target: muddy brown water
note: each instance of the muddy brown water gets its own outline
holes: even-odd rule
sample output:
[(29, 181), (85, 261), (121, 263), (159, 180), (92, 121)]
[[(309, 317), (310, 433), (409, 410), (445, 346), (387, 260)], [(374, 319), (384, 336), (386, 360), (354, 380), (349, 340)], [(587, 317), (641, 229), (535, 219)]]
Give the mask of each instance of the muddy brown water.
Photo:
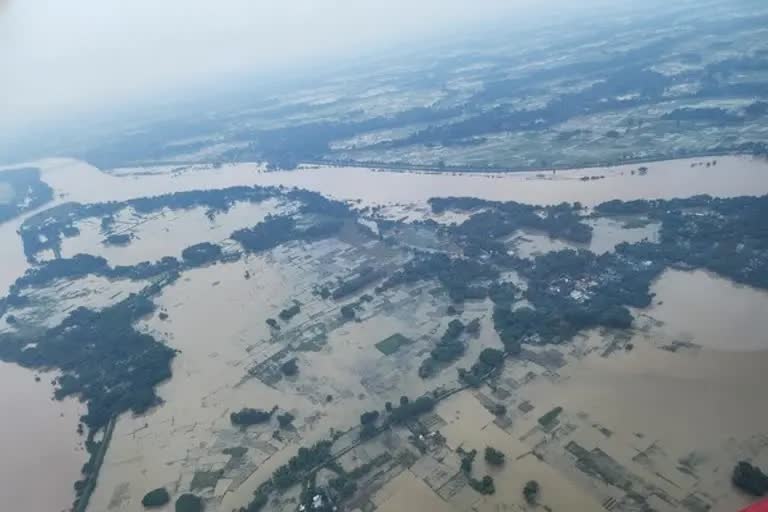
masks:
[[(328, 168), (269, 173), (252, 164), (225, 166), (220, 169), (194, 169), (175, 174), (161, 168), (146, 176), (129, 170), (111, 176), (76, 160), (54, 159), (40, 162), (44, 179), (56, 190), (56, 202), (71, 201), (90, 202), (127, 199), (170, 192), (246, 184), (299, 186), (342, 199), (361, 199), (364, 204), (408, 204), (421, 208), (431, 196), (469, 196), (543, 204), (577, 200), (588, 206), (614, 198), (678, 197), (704, 193), (722, 196), (768, 194), (767, 162), (743, 157), (721, 157), (716, 167), (690, 166), (694, 159), (649, 163), (647, 176), (631, 175), (638, 165), (547, 173), (452, 175), (387, 172), (348, 168)], [(4, 394), (4, 411), (14, 411), (3, 425), (4, 457), (16, 463), (2, 463), (7, 475), (0, 480), (0, 496), (14, 496), (21, 489), (31, 505), (18, 510), (54, 510), (66, 508), (72, 500), (71, 487), (86, 456), (78, 450), (80, 439), (75, 432), (80, 405), (50, 402), (50, 385), (34, 382), (32, 373), (14, 366), (0, 365), (0, 378), (6, 390), (20, 390)], [(745, 290), (727, 283), (714, 284), (695, 273), (692, 282), (673, 274), (662, 278), (656, 286), (665, 303), (653, 312), (670, 330), (722, 351), (764, 349), (766, 341), (753, 334), (766, 331), (760, 312), (767, 310), (754, 290)], [(199, 329), (200, 322), (191, 322), (192, 340), (207, 332), (213, 346), (201, 348), (197, 358), (192, 347), (185, 347), (191, 358), (179, 358), (174, 369), (189, 387), (216, 381), (220, 393), (229, 394), (235, 382), (225, 377), (248, 347), (245, 323), (228, 337), (235, 344), (216, 338), (216, 330)], [(174, 411), (202, 407), (218, 393), (195, 388), (191, 403), (173, 382), (161, 391), (162, 396), (179, 403), (153, 420), (167, 423), (168, 439), (151, 441), (154, 433), (142, 441), (145, 419), (128, 417), (118, 422), (114, 455), (107, 454), (116, 468), (132, 459), (129, 452), (157, 444), (171, 443), (167, 453), (186, 454), (187, 439), (175, 425)], [(4, 290), (28, 268), (16, 232), (25, 217), (0, 225), (0, 289)], [(728, 394), (711, 387), (691, 387), (689, 399), (708, 404), (712, 388), (713, 401), (702, 409), (726, 407), (728, 413)], [(212, 409), (208, 427), (191, 438), (205, 444), (208, 431), (226, 429), (226, 407)], [(139, 495), (149, 484), (172, 480), (177, 476), (160, 469), (141, 478), (130, 494)], [(659, 384), (650, 378), (630, 387), (633, 378), (627, 378), (627, 393), (643, 394), (647, 386)], [(717, 363), (725, 369), (757, 363), (747, 355), (733, 355), (734, 363)], [(237, 327), (239, 315), (249, 315), (246, 310), (231, 308), (221, 311)], [(46, 454), (45, 463), (31, 467), (30, 448)], [(251, 384), (233, 395), (242, 397), (244, 393), (272, 393)], [(106, 471), (105, 481), (118, 483), (125, 478), (119, 471), (112, 476)], [(664, 358), (652, 359), (638, 365), (664, 365)], [(582, 181), (580, 176), (605, 175), (604, 180)], [(191, 313), (203, 319), (214, 318), (204, 309)], [(599, 241), (600, 248), (611, 246), (615, 237), (607, 234), (607, 242)], [(217, 280), (241, 279), (242, 268), (229, 278), (223, 275)], [(714, 307), (696, 301), (704, 297), (714, 299)], [(47, 482), (47, 491), (42, 493), (34, 482)], [(101, 496), (101, 503), (108, 506), (114, 496)], [(252, 289), (241, 299), (257, 300)], [(226, 399), (230, 407), (243, 405), (230, 397)], [(670, 401), (667, 414), (671, 414), (679, 402)], [(170, 310), (183, 299), (164, 303)], [(224, 500), (233, 504), (248, 493), (236, 493), (238, 499)], [(595, 392), (605, 388), (605, 382), (593, 385)], [(159, 323), (152, 328), (177, 331)], [(183, 367), (187, 364), (203, 365), (196, 369)], [(714, 423), (713, 428), (727, 428), (725, 424)], [(182, 378), (185, 374), (198, 376), (191, 380)], [(127, 261), (140, 256), (132, 251)], [(301, 400), (288, 403), (301, 408)], [(150, 250), (152, 257), (163, 252)], [(125, 439), (122, 450), (116, 447)], [(185, 315), (180, 309), (172, 314)], [(270, 290), (280, 289), (278, 282)]]
[[(378, 205), (405, 203), (423, 207), (427, 199), (436, 196), (470, 196), (496, 200), (511, 200), (535, 204), (551, 204), (578, 201), (588, 206), (612, 199), (662, 198), (683, 197), (705, 193), (723, 197), (768, 194), (768, 161), (749, 157), (719, 157), (715, 167), (691, 166), (703, 159), (685, 159), (647, 163), (648, 175), (630, 174), (640, 166), (633, 165), (551, 172), (453, 174), (383, 172), (358, 168), (314, 168), (283, 172), (267, 172), (258, 164), (232, 164), (216, 169), (200, 166), (174, 172), (175, 167), (148, 169), (138, 168), (107, 174), (81, 161), (59, 158), (30, 163), (42, 168), (42, 179), (55, 189), (56, 199), (53, 204), (65, 201), (90, 202), (117, 201), (178, 191), (220, 188), (238, 185), (287, 185), (314, 190), (339, 199), (360, 200), (365, 204)], [(0, 254), (3, 264), (0, 268), (0, 290), (4, 290), (28, 268), (16, 232), (26, 215), (0, 226)], [(606, 176), (601, 180), (581, 181), (582, 176)]]
[(82, 444), (83, 438), (76, 433), (77, 420), (84, 411), (83, 405), (74, 400), (54, 401), (51, 381), (54, 376), (48, 373), (37, 374), (41, 379), (37, 383), (32, 372), (12, 364), (0, 363), (0, 408), (2, 415), (0, 422), (0, 495), (3, 509), (19, 511), (56, 511), (68, 509), (74, 498), (72, 485), (80, 476), (80, 469), (88, 458)]

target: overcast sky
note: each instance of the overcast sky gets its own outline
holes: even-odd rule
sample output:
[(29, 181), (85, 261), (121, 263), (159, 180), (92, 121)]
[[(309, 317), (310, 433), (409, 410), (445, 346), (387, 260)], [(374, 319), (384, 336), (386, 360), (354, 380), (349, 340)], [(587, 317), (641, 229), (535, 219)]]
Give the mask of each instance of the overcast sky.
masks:
[(280, 71), (297, 72), (404, 43), (443, 38), (472, 31), (488, 23), (527, 27), (531, 18), (553, 19), (595, 3), (615, 4), (614, 0), (322, 0), (0, 0), (0, 128), (17, 130), (40, 121), (68, 117), (81, 112), (102, 111), (113, 106), (127, 106), (141, 98), (181, 95), (220, 83), (234, 82), (237, 75), (245, 73), (268, 80)]
[(468, 30), (485, 22), (496, 22), (507, 17), (515, 19), (560, 3), (554, 0), (135, 0), (0, 0), (0, 122), (32, 120), (75, 112), (85, 108), (100, 108), (107, 103), (128, 101), (154, 91), (159, 94), (229, 77), (233, 73), (252, 71), (265, 74), (283, 68), (295, 70), (385, 46)]

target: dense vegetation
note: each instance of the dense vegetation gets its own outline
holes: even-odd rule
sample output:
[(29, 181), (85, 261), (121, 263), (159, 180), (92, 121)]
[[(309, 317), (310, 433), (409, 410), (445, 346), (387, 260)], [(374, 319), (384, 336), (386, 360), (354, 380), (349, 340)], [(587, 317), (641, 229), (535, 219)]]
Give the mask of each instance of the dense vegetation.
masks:
[(279, 312), (279, 318), (284, 321), (288, 321), (295, 316), (301, 311), (300, 304), (295, 303), (289, 307), (284, 309)]
[(382, 283), (376, 290), (383, 291), (398, 285), (414, 283), (425, 280), (436, 279), (445, 287), (452, 299), (457, 302), (472, 298), (483, 298), (487, 296), (487, 289), (474, 283), (496, 279), (499, 274), (498, 270), (488, 265), (466, 258), (453, 258), (441, 253), (419, 254), (415, 259), (409, 262), (399, 271), (393, 274)]
[(286, 489), (301, 481), (305, 474), (327, 460), (330, 455), (330, 450), (332, 443), (329, 441), (321, 441), (308, 448), (304, 447), (299, 448), (297, 455), (291, 458), (287, 464), (274, 471), (272, 478), (272, 483), (279, 489)]
[(445, 332), (430, 353), (430, 356), (421, 363), (418, 371), (420, 378), (426, 378), (432, 376), (437, 371), (441, 364), (448, 364), (455, 361), (463, 355), (465, 351), (465, 344), (459, 339), (465, 330), (465, 326), (459, 319), (454, 319), (449, 324)]
[(270, 421), (277, 409), (277, 405), (268, 411), (259, 409), (249, 408), (244, 408), (239, 411), (233, 412), (230, 415), (231, 424), (244, 427), (253, 425), (262, 424)]
[(513, 234), (516, 230), (523, 229), (542, 231), (551, 237), (577, 243), (588, 243), (592, 236), (592, 227), (584, 223), (579, 215), (580, 205), (564, 203), (558, 205), (542, 207), (518, 203), (513, 201), (506, 202), (490, 201), (475, 198), (457, 197), (446, 197), (429, 199), (430, 207), (434, 213), (441, 213), (448, 210), (470, 212), (480, 209), (467, 220), (451, 229), (452, 234), (461, 241), (466, 253), (468, 249), (475, 256), (485, 253), (505, 252), (502, 247), (490, 241)]
[[(478, 210), (463, 224), (445, 228), (433, 226), (463, 250), (463, 256), (414, 252), (414, 258), (381, 282), (378, 293), (399, 285), (431, 280), (438, 282), (454, 302), (490, 298), (494, 305), (493, 321), (505, 349), (485, 348), (471, 368), (458, 371), (462, 382), (476, 386), (503, 365), (504, 357), (520, 355), (524, 343), (563, 343), (582, 330), (594, 327), (629, 328), (633, 320), (628, 307), (646, 308), (651, 302), (650, 284), (666, 267), (705, 268), (753, 286), (768, 288), (768, 236), (763, 219), (768, 218), (768, 197), (717, 199), (703, 196), (665, 201), (611, 201), (595, 207), (596, 216), (632, 216), (661, 223), (659, 243), (620, 244), (615, 251), (599, 255), (583, 250), (562, 250), (527, 259), (509, 256), (503, 240), (520, 226), (528, 228), (539, 222), (538, 229), (576, 242), (584, 217), (578, 204), (544, 208), (460, 198), (432, 202), (433, 209)], [(8, 333), (0, 335), (0, 358), (34, 368), (58, 368), (61, 372), (55, 396), (79, 395), (88, 403), (88, 412), (82, 422), (95, 431), (124, 411), (143, 412), (159, 402), (154, 387), (169, 376), (174, 351), (132, 328), (133, 322), (155, 310), (146, 292), (98, 312), (78, 308), (62, 324), (31, 339)], [(111, 267), (104, 258), (88, 255), (53, 260), (32, 268), (15, 282), (2, 304), (13, 308), (24, 305), (26, 287), (47, 285), (54, 280), (94, 274), (112, 278), (146, 279), (166, 274), (172, 280), (183, 270), (221, 258), (220, 246), (204, 242), (183, 250), (182, 261), (168, 257), (154, 263)], [(332, 236), (351, 214), (344, 204), (293, 191), (291, 199), (302, 203), (297, 216), (273, 217), (240, 233), (240, 243), (248, 250), (262, 250), (290, 240)], [(467, 324), (453, 318), (418, 372), (425, 378), (442, 365), (451, 363), (464, 355), (466, 338), (480, 331), (478, 319)], [(426, 395), (413, 401), (404, 398), (397, 407), (390, 404), (383, 418), (377, 410), (361, 416), (362, 437), (372, 435), (392, 424), (403, 424), (434, 408), (435, 397)], [(328, 451), (321, 444), (274, 473), (272, 483), (280, 489), (297, 482), (313, 467), (327, 459)], [(341, 298), (357, 292), (385, 275), (369, 267), (360, 269), (327, 293), (329, 298)], [(232, 424), (244, 426), (269, 422), (277, 408), (267, 411), (247, 409), (231, 413)], [(741, 465), (734, 473), (734, 484), (755, 490), (761, 479), (757, 469)], [(525, 290), (498, 279), (506, 270), (515, 270), (526, 283)], [(279, 313), (280, 320), (288, 321), (302, 310), (296, 302)], [(562, 409), (557, 408), (538, 419), (542, 427), (552, 426)], [(284, 375), (294, 375), (298, 370), (295, 359), (288, 359), (280, 368)], [(473, 486), (481, 492), (493, 492), (492, 482), (473, 480)], [(289, 412), (278, 416), (279, 427), (288, 429), (294, 418)], [(504, 457), (488, 448), (485, 459), (495, 464)], [(525, 307), (511, 307), (522, 298), (530, 303)], [(340, 488), (347, 494), (353, 488), (341, 481)], [(353, 318), (358, 303), (348, 307)], [(277, 329), (277, 321), (270, 318), (269, 325)]]
[(296, 358), (292, 358), (281, 365), (281, 371), (284, 375), (289, 376), (293, 376), (297, 375), (299, 370)]
[(122, 233), (120, 234), (112, 234), (106, 237), (104, 241), (105, 245), (112, 245), (123, 246), (128, 244), (131, 242), (132, 238), (131, 234)]
[(768, 288), (768, 238), (764, 220), (768, 212), (768, 196), (757, 197), (717, 198), (706, 196), (696, 196), (691, 198), (666, 201), (633, 201), (625, 203), (611, 201), (598, 206), (597, 211), (606, 215), (621, 215), (628, 211), (661, 221), (660, 243), (623, 244), (616, 249), (623, 257), (650, 260), (669, 265), (683, 264), (692, 267), (699, 267), (715, 272), (740, 283), (762, 288)]
[(299, 225), (293, 216), (268, 216), (263, 222), (253, 227), (238, 230), (232, 233), (231, 238), (240, 243), (248, 252), (259, 252), (271, 249), (287, 242), (297, 240), (312, 241), (329, 237), (337, 233), (344, 223), (341, 219), (333, 218), (320, 218), (308, 225)]
[(90, 218), (108, 219), (101, 225), (108, 228), (110, 224), (109, 219), (119, 211), (130, 208), (141, 214), (157, 212), (167, 208), (173, 210), (189, 209), (197, 207), (205, 207), (210, 214), (227, 211), (235, 202), (260, 202), (268, 198), (281, 196), (281, 192), (277, 189), (266, 187), (255, 187), (240, 186), (222, 189), (187, 191), (115, 202), (93, 203), (88, 204), (70, 203), (63, 204), (39, 213), (25, 220), (20, 231), (26, 257), (30, 261), (34, 261), (37, 254), (47, 248), (59, 253), (62, 237), (78, 235), (78, 230), (73, 225), (78, 221)]
[(497, 466), (504, 464), (505, 460), (505, 457), (504, 453), (492, 447), (488, 446), (485, 450), (484, 457), (487, 463)]
[(198, 496), (191, 494), (183, 494), (176, 500), (175, 507), (175, 512), (202, 512), (204, 509), (204, 504), (202, 500)]
[(182, 257), (186, 263), (192, 266), (201, 266), (215, 261), (222, 255), (222, 250), (220, 246), (209, 242), (204, 242), (185, 248), (182, 252)]
[(142, 295), (132, 295), (126, 299), (99, 312), (81, 308), (75, 310), (59, 325), (44, 332), (34, 339), (19, 338), (11, 334), (0, 334), (0, 359), (16, 363), (29, 368), (58, 368), (62, 375), (57, 379), (56, 397), (60, 399), (72, 395), (79, 395), (87, 404), (87, 414), (81, 419), (91, 430), (99, 430), (111, 418), (129, 410), (139, 415), (160, 402), (154, 387), (171, 376), (170, 363), (176, 353), (146, 333), (140, 333), (133, 328), (133, 323), (154, 311), (154, 304)]
[(732, 481), (735, 486), (747, 493), (754, 496), (762, 496), (768, 493), (768, 476), (763, 473), (761, 469), (745, 461), (740, 461), (734, 468), (732, 475)]
[(535, 505), (538, 499), (540, 492), (540, 485), (536, 480), (531, 480), (526, 483), (523, 489), (523, 495), (526, 502), (530, 505)]
[(285, 429), (289, 428), (296, 417), (290, 413), (286, 412), (286, 413), (278, 415), (277, 418), (280, 428)]
[(492, 477), (487, 475), (480, 480), (475, 479), (471, 477), (469, 482), (471, 487), (476, 491), (482, 494), (486, 495), (490, 495), (495, 493), (495, 488), (494, 481)]
[[(768, 215), (768, 197), (748, 198), (714, 199), (706, 195), (688, 199), (644, 201), (609, 201), (596, 207), (596, 215), (635, 215), (661, 223), (660, 243), (644, 242), (618, 245), (616, 251), (598, 255), (586, 250), (565, 250), (547, 253), (530, 260), (509, 257), (499, 239), (508, 236), (531, 213), (530, 208), (511, 203), (500, 203), (468, 198), (435, 199), (431, 201), (434, 211), (449, 209), (465, 211), (482, 210), (462, 224), (449, 229), (449, 235), (464, 248), (464, 254), (477, 254), (480, 259), (454, 260), (444, 256), (427, 255), (417, 258), (385, 282), (383, 287), (437, 277), (454, 298), (461, 298), (467, 290), (476, 290), (479, 283), (492, 278), (497, 268), (514, 268), (527, 280), (527, 290), (522, 294), (510, 283), (495, 283), (486, 289), (495, 304), (494, 323), (509, 354), (519, 353), (521, 343), (562, 343), (582, 330), (600, 326), (621, 329), (629, 327), (633, 320), (628, 306), (642, 308), (651, 304), (650, 284), (667, 266), (703, 267), (743, 283), (768, 288), (768, 240), (762, 220)], [(532, 214), (537, 219), (551, 219), (557, 227), (561, 217), (580, 223), (579, 206), (560, 205), (554, 210), (560, 214)], [(527, 299), (532, 306), (511, 310), (510, 305), (521, 297)], [(541, 228), (552, 234), (562, 232), (545, 225)]]
[(543, 415), (538, 419), (538, 423), (543, 427), (547, 428), (551, 426), (555, 421), (562, 411), (563, 409), (562, 407), (558, 406), (549, 411)]
[(391, 421), (395, 423), (402, 423), (415, 418), (422, 414), (433, 410), (436, 402), (432, 396), (424, 395), (412, 401), (412, 402), (405, 397), (401, 397), (400, 404), (398, 407), (394, 407), (390, 413)]
[(170, 496), (166, 489), (161, 487), (148, 492), (142, 499), (142, 505), (146, 508), (154, 508), (161, 507), (167, 504), (170, 500)]

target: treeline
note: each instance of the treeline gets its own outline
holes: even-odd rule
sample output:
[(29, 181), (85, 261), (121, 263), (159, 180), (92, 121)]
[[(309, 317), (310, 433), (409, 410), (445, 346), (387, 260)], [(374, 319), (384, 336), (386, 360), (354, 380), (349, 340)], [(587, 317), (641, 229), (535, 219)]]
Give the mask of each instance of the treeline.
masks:
[(332, 236), (340, 230), (343, 224), (343, 219), (333, 218), (316, 219), (313, 223), (300, 226), (292, 216), (278, 216), (270, 215), (262, 222), (250, 228), (245, 228), (232, 233), (231, 238), (241, 244), (244, 249), (250, 252), (259, 252), (271, 249), (289, 241), (302, 240), (309, 241), (318, 240)]
[[(249, 251), (255, 252), (272, 248), (289, 240), (315, 240), (333, 235), (342, 227), (343, 219), (353, 214), (345, 203), (327, 198), (318, 193), (299, 189), (283, 190), (271, 187), (251, 187), (242, 186), (216, 190), (189, 191), (135, 199), (119, 202), (110, 202), (87, 204), (69, 203), (55, 207), (35, 215), (25, 221), (19, 231), (27, 260), (34, 262), (37, 253), (46, 250), (60, 251), (62, 238), (79, 235), (79, 231), (75, 226), (75, 222), (89, 218), (101, 218), (103, 228), (110, 229), (116, 213), (126, 208), (132, 208), (139, 213), (153, 213), (167, 208), (173, 210), (207, 206), (207, 215), (212, 216), (217, 212), (227, 211), (236, 201), (259, 202), (271, 197), (280, 197), (300, 203), (299, 211), (307, 215), (300, 226), (292, 216), (270, 216), (262, 223), (252, 228), (237, 231), (231, 236)], [(212, 261), (215, 249), (209, 245), (200, 245), (188, 250), (189, 262), (197, 265)], [(125, 242), (125, 235), (117, 235), (119, 239), (107, 238), (112, 241)]]
[(192, 266), (201, 266), (218, 260), (222, 254), (222, 249), (219, 245), (208, 242), (204, 242), (185, 248), (182, 252), (182, 257), (186, 263)]
[(161, 401), (155, 392), (155, 386), (171, 376), (170, 363), (176, 352), (154, 339), (151, 335), (135, 331), (133, 323), (152, 312), (155, 304), (142, 295), (132, 295), (122, 301), (99, 312), (81, 308), (75, 310), (59, 325), (46, 331), (35, 339), (19, 338), (12, 334), (0, 334), (0, 359), (29, 368), (42, 369), (56, 368), (61, 372), (55, 392), (56, 399), (78, 394), (87, 405), (87, 412), (81, 420), (93, 431), (103, 428), (110, 418), (127, 411), (140, 414)]
[(562, 250), (543, 254), (517, 270), (529, 281), (524, 296), (534, 307), (524, 307), (512, 310), (505, 305), (495, 307), (493, 319), (495, 327), (508, 351), (516, 350), (520, 342), (547, 343), (560, 343), (569, 340), (582, 330), (600, 326), (622, 329), (630, 327), (633, 318), (626, 306), (645, 307), (651, 303), (650, 284), (663, 270), (664, 266), (657, 263), (625, 258), (614, 253), (607, 253), (598, 256), (589, 251)]
[[(418, 373), (421, 378), (427, 378), (433, 375), (442, 364), (448, 364), (458, 359), (464, 354), (466, 347), (464, 343), (460, 340), (461, 335), (465, 332), (466, 327), (459, 319), (454, 319), (449, 324), (446, 330), (430, 353), (430, 356), (423, 361), (419, 368)], [(478, 326), (479, 328), (479, 321), (477, 321)]]
[(448, 230), (461, 242), (467, 256), (477, 256), (483, 253), (506, 253), (506, 247), (495, 240), (510, 235), (520, 229), (542, 231), (551, 237), (577, 243), (588, 243), (592, 236), (592, 227), (585, 223), (580, 215), (581, 205), (565, 203), (546, 207), (522, 204), (512, 201), (508, 202), (488, 201), (475, 198), (456, 197), (430, 198), (429, 203), (434, 214), (448, 210), (461, 211), (471, 211), (482, 208), (484, 210), (474, 214), (462, 223)]
[(661, 222), (659, 243), (620, 244), (615, 250), (624, 257), (657, 262), (664, 265), (680, 264), (707, 269), (741, 283), (768, 289), (768, 233), (765, 228), (765, 219), (768, 214), (768, 196), (755, 197), (713, 198), (709, 196), (696, 196), (686, 199), (647, 201), (640, 200), (628, 202), (610, 201), (597, 206), (595, 211), (604, 215), (642, 215)]
[(393, 274), (383, 282), (377, 291), (383, 291), (402, 284), (412, 284), (420, 281), (436, 279), (444, 286), (453, 301), (460, 302), (466, 299), (477, 298), (481, 299), (487, 296), (487, 287), (474, 283), (497, 279), (499, 275), (498, 269), (467, 258), (453, 258), (443, 253), (424, 253), (418, 255), (412, 260), (405, 264), (401, 270)]
[(271, 410), (267, 411), (259, 409), (249, 408), (244, 408), (230, 414), (230, 420), (233, 425), (245, 427), (269, 422), (274, 414), (279, 409), (275, 405)]
[(25, 300), (21, 293), (25, 289), (33, 287), (43, 287), (59, 279), (76, 279), (91, 275), (95, 275), (113, 279), (120, 279), (143, 280), (152, 278), (165, 274), (174, 279), (185, 266), (174, 257), (164, 257), (155, 262), (144, 261), (134, 265), (119, 265), (112, 268), (105, 258), (88, 254), (78, 254), (70, 258), (65, 258), (49, 260), (38, 266), (30, 268), (9, 287), (9, 294), (6, 299), (8, 304), (14, 306), (21, 306), (25, 304)]
[(735, 466), (732, 473), (732, 482), (734, 486), (753, 496), (762, 496), (768, 493), (768, 477), (760, 468), (745, 461), (740, 461)]
[[(133, 199), (119, 202), (115, 201), (89, 204), (67, 203), (41, 212), (27, 219), (21, 227), (20, 234), (27, 259), (33, 262), (37, 253), (47, 249), (59, 251), (63, 237), (76, 236), (79, 232), (74, 226), (75, 222), (89, 218), (109, 219), (124, 208), (132, 208), (139, 213), (145, 214), (160, 211), (167, 208), (173, 210), (207, 207), (209, 213), (227, 211), (234, 203), (242, 201), (251, 202), (260, 202), (268, 198), (283, 194), (279, 189), (271, 187), (257, 187), (238, 186), (223, 189), (186, 191)], [(108, 219), (103, 225), (110, 226)]]
[[(499, 369), (504, 365), (505, 353), (500, 350), (492, 348), (485, 348), (479, 355), (477, 360), (469, 370), (462, 368), (458, 368), (458, 374), (459, 380), (472, 387), (479, 387), (483, 380), (489, 377), (494, 371)], [(507, 347), (509, 355), (518, 355), (520, 351), (519, 341), (516, 347)]]
[[(290, 459), (288, 463), (276, 469), (269, 480), (261, 485), (250, 502), (244, 507), (240, 508), (239, 512), (259, 512), (269, 502), (269, 492), (275, 489), (284, 490), (303, 482), (311, 489), (313, 485), (314, 472), (324, 466), (340, 475), (329, 483), (342, 498), (351, 496), (356, 490), (355, 480), (363, 476), (376, 466), (384, 463), (390, 459), (388, 455), (380, 457), (350, 472), (345, 472), (333, 458), (331, 450), (334, 440), (322, 440), (308, 448), (301, 447), (295, 456)], [(388, 403), (384, 405), (387, 415), (381, 427), (376, 427), (376, 423), (381, 417), (380, 411), (372, 411), (361, 414), (360, 423), (371, 435), (388, 427), (390, 423), (401, 424), (416, 418), (420, 415), (433, 410), (437, 402), (433, 396), (424, 395), (412, 401), (406, 396), (401, 396), (398, 407)]]

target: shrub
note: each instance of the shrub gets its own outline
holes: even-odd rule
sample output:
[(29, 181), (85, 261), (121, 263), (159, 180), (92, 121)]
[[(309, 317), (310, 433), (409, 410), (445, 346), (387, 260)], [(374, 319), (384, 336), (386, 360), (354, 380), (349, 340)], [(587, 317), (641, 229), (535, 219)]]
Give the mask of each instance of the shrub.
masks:
[(732, 474), (732, 482), (736, 487), (753, 496), (763, 496), (768, 490), (768, 477), (757, 467), (745, 461), (740, 461), (735, 467)]
[(286, 413), (277, 416), (278, 424), (279, 422), (280, 428), (284, 429), (291, 425), (291, 424), (295, 418), (291, 413), (286, 412)]
[(268, 422), (271, 418), (276, 409), (276, 406), (270, 411), (266, 411), (258, 409), (248, 408), (244, 408), (239, 411), (231, 413), (230, 418), (233, 425), (246, 426)]
[(282, 373), (287, 376), (293, 376), (298, 374), (298, 369), (296, 357), (282, 364), (281, 369)]
[(538, 421), (539, 424), (544, 427), (549, 427), (556, 419), (562, 411), (562, 407), (557, 406), (539, 418)]
[(202, 501), (198, 496), (191, 494), (183, 494), (176, 500), (175, 507), (175, 512), (201, 512), (205, 509)]
[(148, 492), (142, 499), (142, 505), (146, 508), (160, 507), (166, 505), (170, 500), (170, 496), (166, 489), (161, 487)]
[(536, 503), (540, 490), (540, 484), (536, 481), (533, 480), (526, 483), (523, 489), (523, 495), (527, 503), (532, 505)]
[(485, 459), (489, 464), (498, 466), (503, 464), (505, 460), (505, 455), (500, 451), (490, 446), (485, 448)]

